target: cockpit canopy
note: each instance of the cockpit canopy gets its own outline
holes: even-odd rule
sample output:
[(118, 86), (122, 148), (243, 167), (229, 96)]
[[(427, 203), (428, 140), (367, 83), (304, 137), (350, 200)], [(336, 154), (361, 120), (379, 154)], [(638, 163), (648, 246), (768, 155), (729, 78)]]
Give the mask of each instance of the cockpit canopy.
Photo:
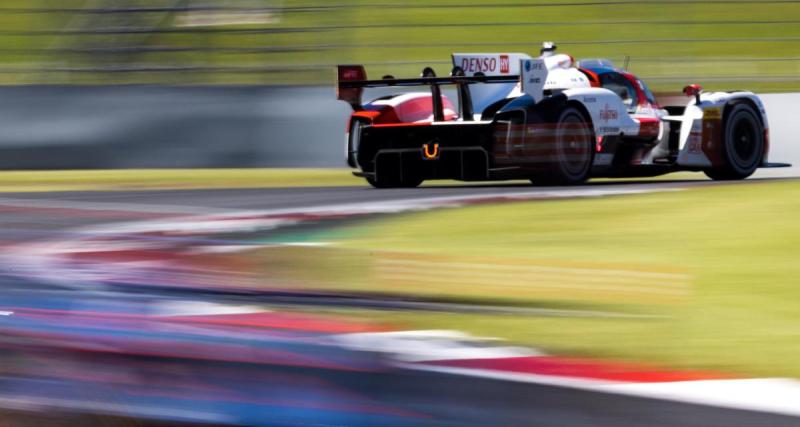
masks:
[(577, 68), (609, 68), (611, 69), (616, 68), (614, 64), (611, 60), (602, 58), (592, 58), (588, 59), (583, 59), (577, 62)]

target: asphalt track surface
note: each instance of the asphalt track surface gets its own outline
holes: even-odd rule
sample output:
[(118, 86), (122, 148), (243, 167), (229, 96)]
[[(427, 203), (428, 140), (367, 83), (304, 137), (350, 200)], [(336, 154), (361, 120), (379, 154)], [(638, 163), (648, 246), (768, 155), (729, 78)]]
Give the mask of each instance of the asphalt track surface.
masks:
[[(374, 203), (444, 197), (505, 195), (519, 193), (529, 193), (545, 197), (567, 191), (582, 194), (588, 194), (596, 190), (614, 190), (618, 189), (647, 191), (654, 189), (682, 188), (711, 185), (719, 185), (707, 180), (664, 180), (660, 181), (615, 181), (589, 184), (579, 187), (536, 187), (523, 183), (507, 183), (446, 186), (427, 185), (416, 189), (394, 189), (376, 190), (366, 186), (243, 189), (171, 190), (147, 191), (89, 191), (30, 193), (7, 193), (0, 195), (0, 206), (13, 206), (21, 208), (71, 208), (90, 211), (107, 210), (172, 214), (194, 214), (235, 212), (245, 210), (267, 210), (304, 208), (359, 203)], [(57, 227), (60, 221), (73, 219), (80, 223), (80, 219), (70, 218), (54, 218)], [(770, 180), (765, 178), (745, 181), (750, 183)], [(83, 222), (93, 223), (97, 218)], [(107, 220), (113, 223), (114, 217)]]
[[(545, 426), (797, 426), (798, 419), (784, 416), (602, 393), (562, 387), (414, 371), (398, 370), (379, 374), (324, 372), (318, 374), (339, 385), (370, 396), (382, 402), (397, 404), (408, 410), (429, 414), (431, 418), (414, 420), (413, 425), (520, 425)], [(13, 243), (48, 238), (76, 227), (136, 220), (161, 215), (177, 215), (302, 208), (359, 203), (377, 203), (425, 198), (482, 195), (499, 195), (526, 192), (545, 196), (567, 190), (561, 188), (539, 188), (526, 185), (505, 185), (501, 184), (454, 187), (427, 187), (410, 190), (374, 190), (367, 187), (146, 191), (34, 193), (8, 193), (0, 196), (0, 242)], [(568, 190), (588, 193), (599, 190), (645, 190), (695, 187), (715, 184), (708, 181), (637, 182), (592, 184)], [(37, 291), (41, 295), (64, 292), (56, 287), (22, 279), (8, 273), (14, 266), (0, 266), (0, 283), (6, 295)]]
[[(93, 191), (14, 193), (0, 194), (0, 241), (15, 242), (45, 237), (82, 226), (130, 221), (161, 215), (194, 215), (309, 208), (353, 204), (368, 204), (434, 198), (470, 196), (499, 196), (521, 193), (537, 195), (543, 198), (566, 191), (588, 194), (593, 191), (643, 190), (683, 188), (716, 184), (708, 180), (690, 181), (692, 180), (674, 181), (622, 181), (585, 185), (581, 187), (533, 187), (524, 183), (507, 183), (455, 186), (427, 186), (415, 189), (397, 189), (377, 190), (366, 186), (329, 188), (323, 187), (288, 188), (133, 191)], [(762, 180), (752, 179), (747, 182), (757, 182)]]

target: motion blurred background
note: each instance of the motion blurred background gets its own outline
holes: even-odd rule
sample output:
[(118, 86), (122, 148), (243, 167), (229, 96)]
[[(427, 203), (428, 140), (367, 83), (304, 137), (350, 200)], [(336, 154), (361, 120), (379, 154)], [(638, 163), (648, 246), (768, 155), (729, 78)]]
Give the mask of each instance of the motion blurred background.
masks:
[(526, 1), (488, 0), (479, 2), (359, 0), (346, 2), (264, 0), (6, 0), (2, 6), (2, 78), (4, 83), (39, 84), (270, 84), (285, 85), (312, 84), (331, 85), (333, 66), (340, 63), (364, 63), (376, 74), (415, 75), (425, 65), (436, 66), (440, 74), (449, 71), (449, 54), (454, 51), (509, 51), (536, 52), (542, 40), (553, 40), (577, 58), (608, 57), (648, 80), (655, 89), (673, 90), (687, 81), (702, 81), (710, 88), (748, 88), (760, 91), (785, 91), (798, 89), (796, 75), (800, 69), (800, 3), (783, 1), (630, 1)]
[[(673, 93), (692, 82), (709, 89), (748, 89), (763, 97), (770, 121), (771, 161), (800, 163), (796, 94), (800, 87), (800, 0), (481, 0), (327, 0), (2, 0), (0, 8), (0, 425), (172, 425), (176, 423), (246, 425), (614, 425), (796, 425), (798, 382), (778, 379), (785, 392), (741, 382), (744, 398), (715, 407), (605, 393), (593, 380), (629, 385), (643, 377), (657, 384), (731, 378), (800, 378), (800, 318), (797, 311), (800, 192), (796, 168), (779, 170), (784, 179), (767, 180), (763, 171), (742, 184), (716, 185), (689, 173), (633, 182), (595, 180), (583, 187), (543, 189), (524, 183), (461, 186), (437, 183), (417, 190), (374, 191), (344, 169), (343, 138), (350, 107), (334, 99), (335, 64), (365, 64), (369, 75), (417, 76), (426, 65), (446, 76), (452, 52), (536, 52), (546, 39), (576, 58), (609, 58), (643, 78), (656, 92)], [(592, 385), (584, 390), (447, 374), (447, 368), (485, 368), (491, 358), (520, 371), (554, 378), (579, 374)], [(729, 396), (726, 384), (703, 396)]]
[[(345, 2), (272, 0), (6, 0), (0, 7), (0, 83), (10, 86), (0, 87), (0, 169), (177, 167), (342, 166), (339, 138), (348, 106), (333, 100), (334, 65), (345, 63), (365, 64), (370, 75), (416, 76), (424, 66), (433, 66), (441, 76), (449, 72), (452, 51), (517, 51), (534, 54), (543, 40), (552, 40), (576, 58), (607, 57), (640, 76), (659, 92), (676, 92), (688, 82), (698, 82), (708, 89), (747, 89), (762, 93), (795, 91), (800, 87), (800, 3), (794, 1), (692, 0), (660, 1), (531, 1), (491, 0), (478, 2), (361, 0)], [(51, 156), (39, 155), (46, 148)]]

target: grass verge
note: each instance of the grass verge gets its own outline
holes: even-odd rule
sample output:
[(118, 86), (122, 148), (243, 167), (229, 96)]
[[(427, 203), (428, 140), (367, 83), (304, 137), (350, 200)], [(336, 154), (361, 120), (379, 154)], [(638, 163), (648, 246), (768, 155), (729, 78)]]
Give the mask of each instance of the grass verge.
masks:
[(254, 188), (340, 186), (365, 186), (363, 179), (354, 177), (347, 169), (285, 169), (272, 168), (268, 169), (141, 169), (119, 170), (45, 171), (10, 171), (0, 172), (0, 192), (18, 192), (130, 190), (207, 189), (222, 188)]
[[(499, 298), (541, 299), (580, 304), (606, 303), (616, 307), (630, 306), (664, 316), (649, 319), (555, 318), (515, 315), (490, 315), (360, 312), (364, 316), (418, 328), (451, 328), (507, 339), (560, 353), (643, 360), (678, 367), (714, 369), (753, 375), (800, 375), (800, 312), (797, 308), (800, 246), (800, 181), (781, 181), (693, 189), (677, 192), (583, 200), (528, 202), (409, 214), (344, 229), (327, 237), (338, 239), (341, 250), (360, 251), (366, 259), (382, 253), (399, 254), (388, 259), (416, 260), (410, 263), (390, 261), (389, 276), (382, 276), (372, 267), (372, 291), (423, 293), (430, 295)], [(677, 298), (655, 299), (645, 293), (648, 287), (653, 290), (682, 289)], [(562, 268), (563, 274), (553, 271), (526, 269), (525, 263), (531, 266)], [(670, 285), (668, 278), (683, 278)], [(595, 285), (602, 293), (590, 292)]]
[[(33, 171), (0, 171), (0, 193), (19, 192), (80, 191), (155, 190), (188, 189), (261, 188), (300, 187), (368, 186), (364, 179), (353, 176), (350, 169), (342, 168), (264, 168), (262, 169), (131, 169), (97, 170)], [(701, 175), (690, 173), (679, 173), (656, 177), (651, 179), (702, 179)], [(426, 182), (426, 186), (474, 185), (479, 183), (470, 183), (444, 180)], [(528, 183), (525, 181), (514, 181), (513, 183)], [(496, 182), (489, 185), (504, 185)], [(600, 182), (608, 180), (600, 178)]]

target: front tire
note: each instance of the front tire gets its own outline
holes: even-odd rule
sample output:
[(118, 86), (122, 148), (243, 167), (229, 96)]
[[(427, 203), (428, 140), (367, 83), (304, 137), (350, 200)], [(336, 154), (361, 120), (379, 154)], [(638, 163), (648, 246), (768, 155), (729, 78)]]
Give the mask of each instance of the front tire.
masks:
[(764, 142), (764, 130), (756, 113), (751, 106), (744, 104), (736, 104), (726, 116), (724, 127), (724, 138), (722, 146), (723, 156), (725, 163), (720, 166), (704, 171), (707, 176), (714, 180), (740, 180), (752, 175), (761, 163), (763, 158)]
[(591, 125), (582, 112), (574, 107), (567, 107), (560, 113), (556, 126), (556, 131), (552, 159), (547, 170), (536, 174), (532, 180), (535, 185), (575, 185), (583, 183), (589, 178), (594, 158), (594, 135)]

